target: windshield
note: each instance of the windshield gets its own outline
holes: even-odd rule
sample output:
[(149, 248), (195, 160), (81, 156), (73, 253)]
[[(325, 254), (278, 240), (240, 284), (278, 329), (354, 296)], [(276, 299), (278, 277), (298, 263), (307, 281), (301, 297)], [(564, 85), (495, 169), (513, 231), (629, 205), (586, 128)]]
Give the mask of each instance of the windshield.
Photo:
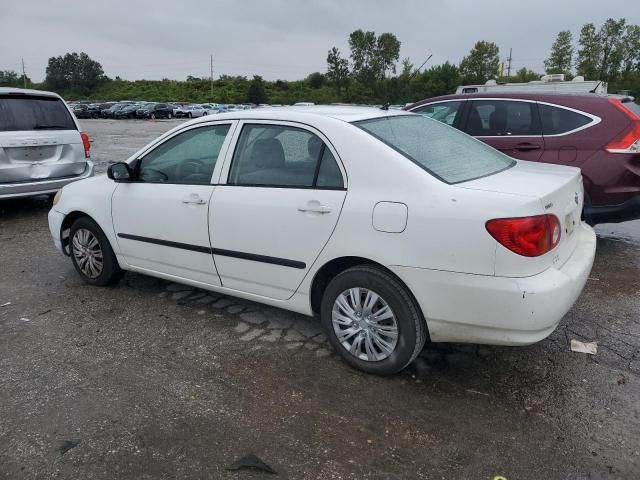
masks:
[(62, 100), (55, 97), (16, 95), (2, 95), (0, 99), (0, 131), (21, 131), (45, 129), (76, 130), (76, 126), (70, 113)]
[(463, 182), (497, 173), (514, 165), (514, 160), (478, 140), (440, 122), (418, 115), (402, 115), (378, 118), (355, 122), (354, 124), (397, 151), (439, 179), (450, 184)]

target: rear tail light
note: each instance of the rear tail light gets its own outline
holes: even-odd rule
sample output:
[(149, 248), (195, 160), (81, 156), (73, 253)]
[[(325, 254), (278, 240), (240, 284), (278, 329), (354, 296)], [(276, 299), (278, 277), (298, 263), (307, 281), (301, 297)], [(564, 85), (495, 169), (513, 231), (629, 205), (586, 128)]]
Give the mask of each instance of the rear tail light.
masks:
[(633, 112), (625, 107), (619, 99), (611, 98), (608, 100), (613, 106), (623, 113), (630, 119), (632, 123), (630, 128), (626, 129), (619, 135), (606, 145), (605, 150), (611, 153), (640, 153), (640, 118)]
[(80, 133), (84, 149), (85, 157), (86, 158), (90, 158), (90, 153), (91, 145), (89, 137), (87, 133), (86, 132), (82, 132)]
[(528, 257), (534, 257), (542, 255), (550, 251), (558, 245), (561, 237), (561, 229), (559, 220), (555, 215), (548, 214), (536, 216), (498, 219), (491, 220), (486, 223), (487, 230), (500, 244), (517, 254)]

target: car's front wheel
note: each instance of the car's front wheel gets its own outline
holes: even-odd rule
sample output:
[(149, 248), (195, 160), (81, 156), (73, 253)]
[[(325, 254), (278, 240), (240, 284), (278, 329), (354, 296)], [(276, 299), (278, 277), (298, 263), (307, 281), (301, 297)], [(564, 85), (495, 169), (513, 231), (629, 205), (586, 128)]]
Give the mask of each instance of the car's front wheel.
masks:
[(412, 362), (422, 349), (427, 337), (426, 325), (413, 298), (404, 286), (393, 276), (384, 270), (374, 266), (364, 265), (351, 268), (334, 277), (325, 290), (321, 306), (321, 319), (331, 343), (337, 352), (351, 365), (366, 372), (383, 375), (396, 373)]
[(69, 248), (71, 259), (76, 270), (85, 282), (93, 285), (102, 286), (117, 283), (125, 273), (120, 267), (108, 240), (98, 225), (92, 220), (84, 216), (76, 220), (71, 226), (69, 236)]
[(172, 113), (168, 113), (167, 115), (167, 119), (172, 119)]

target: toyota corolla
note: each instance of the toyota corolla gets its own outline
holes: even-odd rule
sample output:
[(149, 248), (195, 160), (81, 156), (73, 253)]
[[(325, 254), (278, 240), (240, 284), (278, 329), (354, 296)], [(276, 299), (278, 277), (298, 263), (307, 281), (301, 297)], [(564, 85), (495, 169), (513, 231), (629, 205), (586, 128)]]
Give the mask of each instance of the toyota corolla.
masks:
[(581, 293), (593, 263), (596, 243), (594, 231), (581, 220), (583, 193), (580, 169), (515, 160), (451, 127), (411, 113), (370, 108), (330, 107), (297, 107), (293, 109), (262, 109), (209, 116), (179, 125), (139, 151), (125, 162), (111, 165), (107, 174), (68, 185), (57, 195), (48, 221), (57, 249), (69, 256), (78, 273), (88, 284), (105, 285), (117, 282), (127, 270), (138, 272), (319, 317), (336, 351), (352, 366), (377, 374), (391, 374), (409, 365), (427, 341), (525, 345), (542, 340), (552, 332)]

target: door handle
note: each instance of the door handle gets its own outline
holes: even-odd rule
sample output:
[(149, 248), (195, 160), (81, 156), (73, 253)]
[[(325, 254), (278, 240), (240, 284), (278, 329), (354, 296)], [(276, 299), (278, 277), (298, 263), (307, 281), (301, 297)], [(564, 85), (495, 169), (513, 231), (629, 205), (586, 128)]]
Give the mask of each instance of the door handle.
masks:
[(538, 145), (533, 144), (529, 143), (520, 143), (522, 144), (517, 144), (514, 148), (515, 150), (520, 151), (528, 151), (539, 150), (541, 147)]
[(183, 199), (182, 198), (182, 203), (187, 204), (191, 204), (202, 205), (207, 203), (207, 201), (206, 200), (201, 198), (198, 194), (192, 194), (187, 197)]
[(312, 204), (311, 203), (304, 206), (298, 207), (298, 211), (305, 213), (312, 213), (327, 214), (331, 212), (331, 208), (324, 205), (316, 204)]

